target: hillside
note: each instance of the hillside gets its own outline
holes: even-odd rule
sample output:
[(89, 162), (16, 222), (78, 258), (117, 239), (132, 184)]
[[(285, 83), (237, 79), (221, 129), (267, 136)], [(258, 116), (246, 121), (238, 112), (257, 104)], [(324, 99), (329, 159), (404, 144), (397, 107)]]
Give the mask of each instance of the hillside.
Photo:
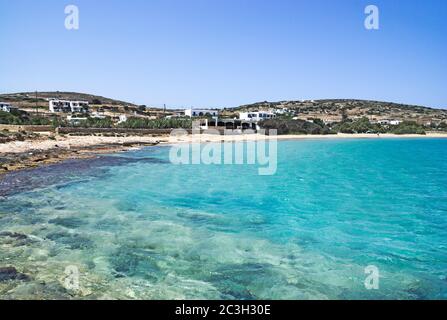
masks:
[[(240, 111), (277, 110), (285, 117), (306, 120), (320, 119), (326, 123), (336, 123), (348, 118), (353, 120), (366, 117), (372, 122), (384, 120), (414, 121), (422, 125), (447, 123), (447, 110), (430, 108), (427, 107), (386, 102), (350, 99), (328, 99), (324, 100), (310, 100), (267, 102), (267, 101), (244, 105), (234, 108), (225, 108), (220, 113), (222, 117), (237, 117)], [(38, 92), (36, 101), (36, 93), (29, 92), (22, 93), (0, 94), (0, 101), (8, 102), (24, 111), (32, 114), (39, 112), (40, 116), (49, 116), (47, 99), (54, 98), (66, 100), (76, 100), (89, 101), (91, 112), (101, 111), (112, 117), (124, 114), (131, 116), (154, 117), (162, 117), (174, 114), (175, 110), (171, 109), (166, 112), (159, 108), (155, 108), (140, 106), (124, 101), (91, 94), (71, 92)]]
[[(63, 100), (72, 100), (87, 101), (91, 104), (102, 104), (119, 105), (136, 106), (135, 104), (123, 101), (90, 94), (83, 93), (69, 92), (61, 92), (58, 91), (54, 92), (37, 92), (37, 97), (40, 101), (51, 98)], [(35, 102), (36, 92), (21, 92), (23, 93), (0, 94), (0, 100), (2, 101), (14, 103), (24, 103), (28, 102), (33, 103)], [(95, 102), (102, 102), (100, 103), (93, 103)]]
[(232, 109), (233, 112), (262, 110), (273, 109), (287, 109), (299, 118), (304, 120), (317, 118), (325, 121), (332, 122), (341, 121), (343, 117), (356, 118), (366, 117), (371, 120), (382, 120), (386, 119), (405, 120), (415, 121), (421, 123), (436, 122), (434, 123), (447, 122), (447, 110), (443, 109), (437, 109), (420, 106), (408, 105), (395, 103), (375, 101), (348, 99), (334, 99), (332, 100), (311, 100), (297, 101), (261, 102), (245, 105)]
[(145, 117), (156, 117), (165, 114), (162, 109), (143, 106), (139, 106), (135, 104), (124, 101), (96, 95), (83, 93), (71, 92), (59, 92), (37, 92), (37, 100), (35, 92), (27, 92), (4, 94), (0, 94), (0, 101), (9, 103), (31, 116), (47, 117), (47, 118), (56, 116), (49, 112), (49, 104), (48, 99), (72, 100), (81, 101), (88, 101), (90, 105), (90, 112), (99, 112), (107, 116), (114, 117), (121, 115)]

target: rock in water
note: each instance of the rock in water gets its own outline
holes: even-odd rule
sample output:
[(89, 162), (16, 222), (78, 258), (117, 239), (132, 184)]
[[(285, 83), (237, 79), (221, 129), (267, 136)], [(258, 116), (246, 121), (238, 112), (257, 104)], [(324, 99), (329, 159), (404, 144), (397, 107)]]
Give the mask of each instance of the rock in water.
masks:
[(14, 238), (20, 240), (28, 239), (26, 235), (14, 232), (4, 231), (5, 232), (0, 232), (0, 237), (9, 237)]
[(20, 273), (13, 267), (0, 267), (0, 282), (4, 281), (13, 280), (25, 280), (23, 281), (29, 280), (29, 277), (25, 274)]

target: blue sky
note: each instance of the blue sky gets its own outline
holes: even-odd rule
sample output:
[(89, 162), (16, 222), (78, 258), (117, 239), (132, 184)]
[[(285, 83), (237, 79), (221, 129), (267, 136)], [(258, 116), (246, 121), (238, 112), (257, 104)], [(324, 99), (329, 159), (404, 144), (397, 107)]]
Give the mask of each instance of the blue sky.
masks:
[[(265, 100), (273, 101), (295, 99), (349, 98), (372, 99), (447, 108), (446, 72), (447, 68), (447, 0), (379, 0), (131, 0), (39, 0), (0, 0), (0, 38), (2, 46), (0, 53), (0, 93), (42, 90), (76, 91), (102, 95), (142, 104), (161, 106), (164, 102), (170, 107), (229, 107)], [(364, 8), (369, 4), (376, 4), (380, 10), (380, 30), (372, 31), (364, 29)], [(70, 4), (78, 5), (80, 12), (80, 30), (66, 31), (64, 7)]]

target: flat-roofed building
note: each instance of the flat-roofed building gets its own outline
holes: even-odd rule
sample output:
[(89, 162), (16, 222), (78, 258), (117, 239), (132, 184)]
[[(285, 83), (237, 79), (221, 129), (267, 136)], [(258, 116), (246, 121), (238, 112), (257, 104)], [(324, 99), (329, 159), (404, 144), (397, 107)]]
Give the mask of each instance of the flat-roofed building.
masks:
[(50, 112), (81, 113), (87, 113), (89, 109), (89, 103), (86, 101), (79, 101), (59, 100), (50, 100), (49, 103), (49, 110)]
[(239, 119), (242, 120), (260, 121), (265, 120), (276, 118), (276, 114), (272, 113), (273, 112), (262, 111), (256, 112), (241, 112), (239, 115)]
[(208, 116), (217, 117), (219, 113), (218, 110), (208, 109), (186, 109), (184, 113), (186, 117), (206, 117)]

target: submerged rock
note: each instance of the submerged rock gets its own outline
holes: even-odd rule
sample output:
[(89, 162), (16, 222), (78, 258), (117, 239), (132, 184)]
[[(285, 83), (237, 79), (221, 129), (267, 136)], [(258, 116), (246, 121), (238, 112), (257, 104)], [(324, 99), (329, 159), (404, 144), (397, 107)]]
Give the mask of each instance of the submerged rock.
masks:
[(55, 300), (53, 299), (62, 300), (66, 300), (74, 298), (60, 283), (56, 282), (45, 283), (45, 282), (40, 283), (34, 282), (25, 282), (27, 283), (22, 283), (10, 291), (1, 298), (6, 299), (21, 299), (34, 300), (38, 299), (45, 300)]
[(15, 246), (21, 246), (34, 242), (30, 237), (24, 234), (15, 232), (6, 231), (2, 231), (1, 233), (0, 231), (0, 240), (2, 243), (6, 243)]
[(208, 275), (204, 274), (199, 276), (203, 277), (220, 291), (225, 299), (253, 300), (262, 298), (261, 293), (279, 283), (286, 283), (285, 279), (279, 274), (275, 272), (272, 265), (265, 263), (244, 263), (242, 264), (231, 264), (219, 266)]
[(0, 282), (4, 281), (15, 280), (20, 280), (25, 281), (29, 280), (29, 276), (25, 275), (27, 274), (20, 273), (17, 271), (15, 267), (0, 267)]
[(55, 232), (47, 235), (46, 238), (48, 239), (67, 246), (71, 249), (76, 250), (76, 249), (80, 250), (89, 249), (94, 247), (94, 242), (91, 240), (87, 238), (77, 234), (72, 234), (64, 232)]
[(71, 228), (74, 229), (79, 227), (85, 224), (81, 219), (74, 217), (60, 217), (58, 218), (57, 218), (49, 220), (49, 224), (50, 223), (62, 226), (67, 228)]
[(14, 238), (19, 240), (23, 240), (28, 238), (27, 235), (19, 233), (6, 231), (2, 231), (1, 233), (0, 231), (0, 237), (7, 237)]
[[(81, 159), (70, 159), (56, 164), (52, 163), (45, 166), (39, 166), (48, 161), (28, 161), (15, 168), (8, 167), (7, 169), (18, 169), (29, 168), (25, 170), (11, 172), (0, 175), (0, 196), (10, 196), (14, 194), (61, 183), (65, 185), (71, 181), (77, 182), (85, 177), (102, 177), (108, 175), (108, 168), (118, 166), (123, 166), (135, 163), (169, 164), (170, 162), (163, 159), (152, 157), (105, 156), (91, 157), (91, 155), (84, 154), (75, 156)], [(51, 156), (54, 160), (54, 153), (58, 154), (61, 151), (57, 149)], [(13, 155), (15, 160), (18, 155)], [(41, 167), (35, 168), (37, 166)]]
[(163, 276), (163, 272), (159, 267), (155, 258), (151, 254), (151, 253), (145, 250), (123, 246), (118, 249), (109, 259), (115, 273), (115, 277), (119, 278), (122, 277), (139, 277), (154, 281)]

